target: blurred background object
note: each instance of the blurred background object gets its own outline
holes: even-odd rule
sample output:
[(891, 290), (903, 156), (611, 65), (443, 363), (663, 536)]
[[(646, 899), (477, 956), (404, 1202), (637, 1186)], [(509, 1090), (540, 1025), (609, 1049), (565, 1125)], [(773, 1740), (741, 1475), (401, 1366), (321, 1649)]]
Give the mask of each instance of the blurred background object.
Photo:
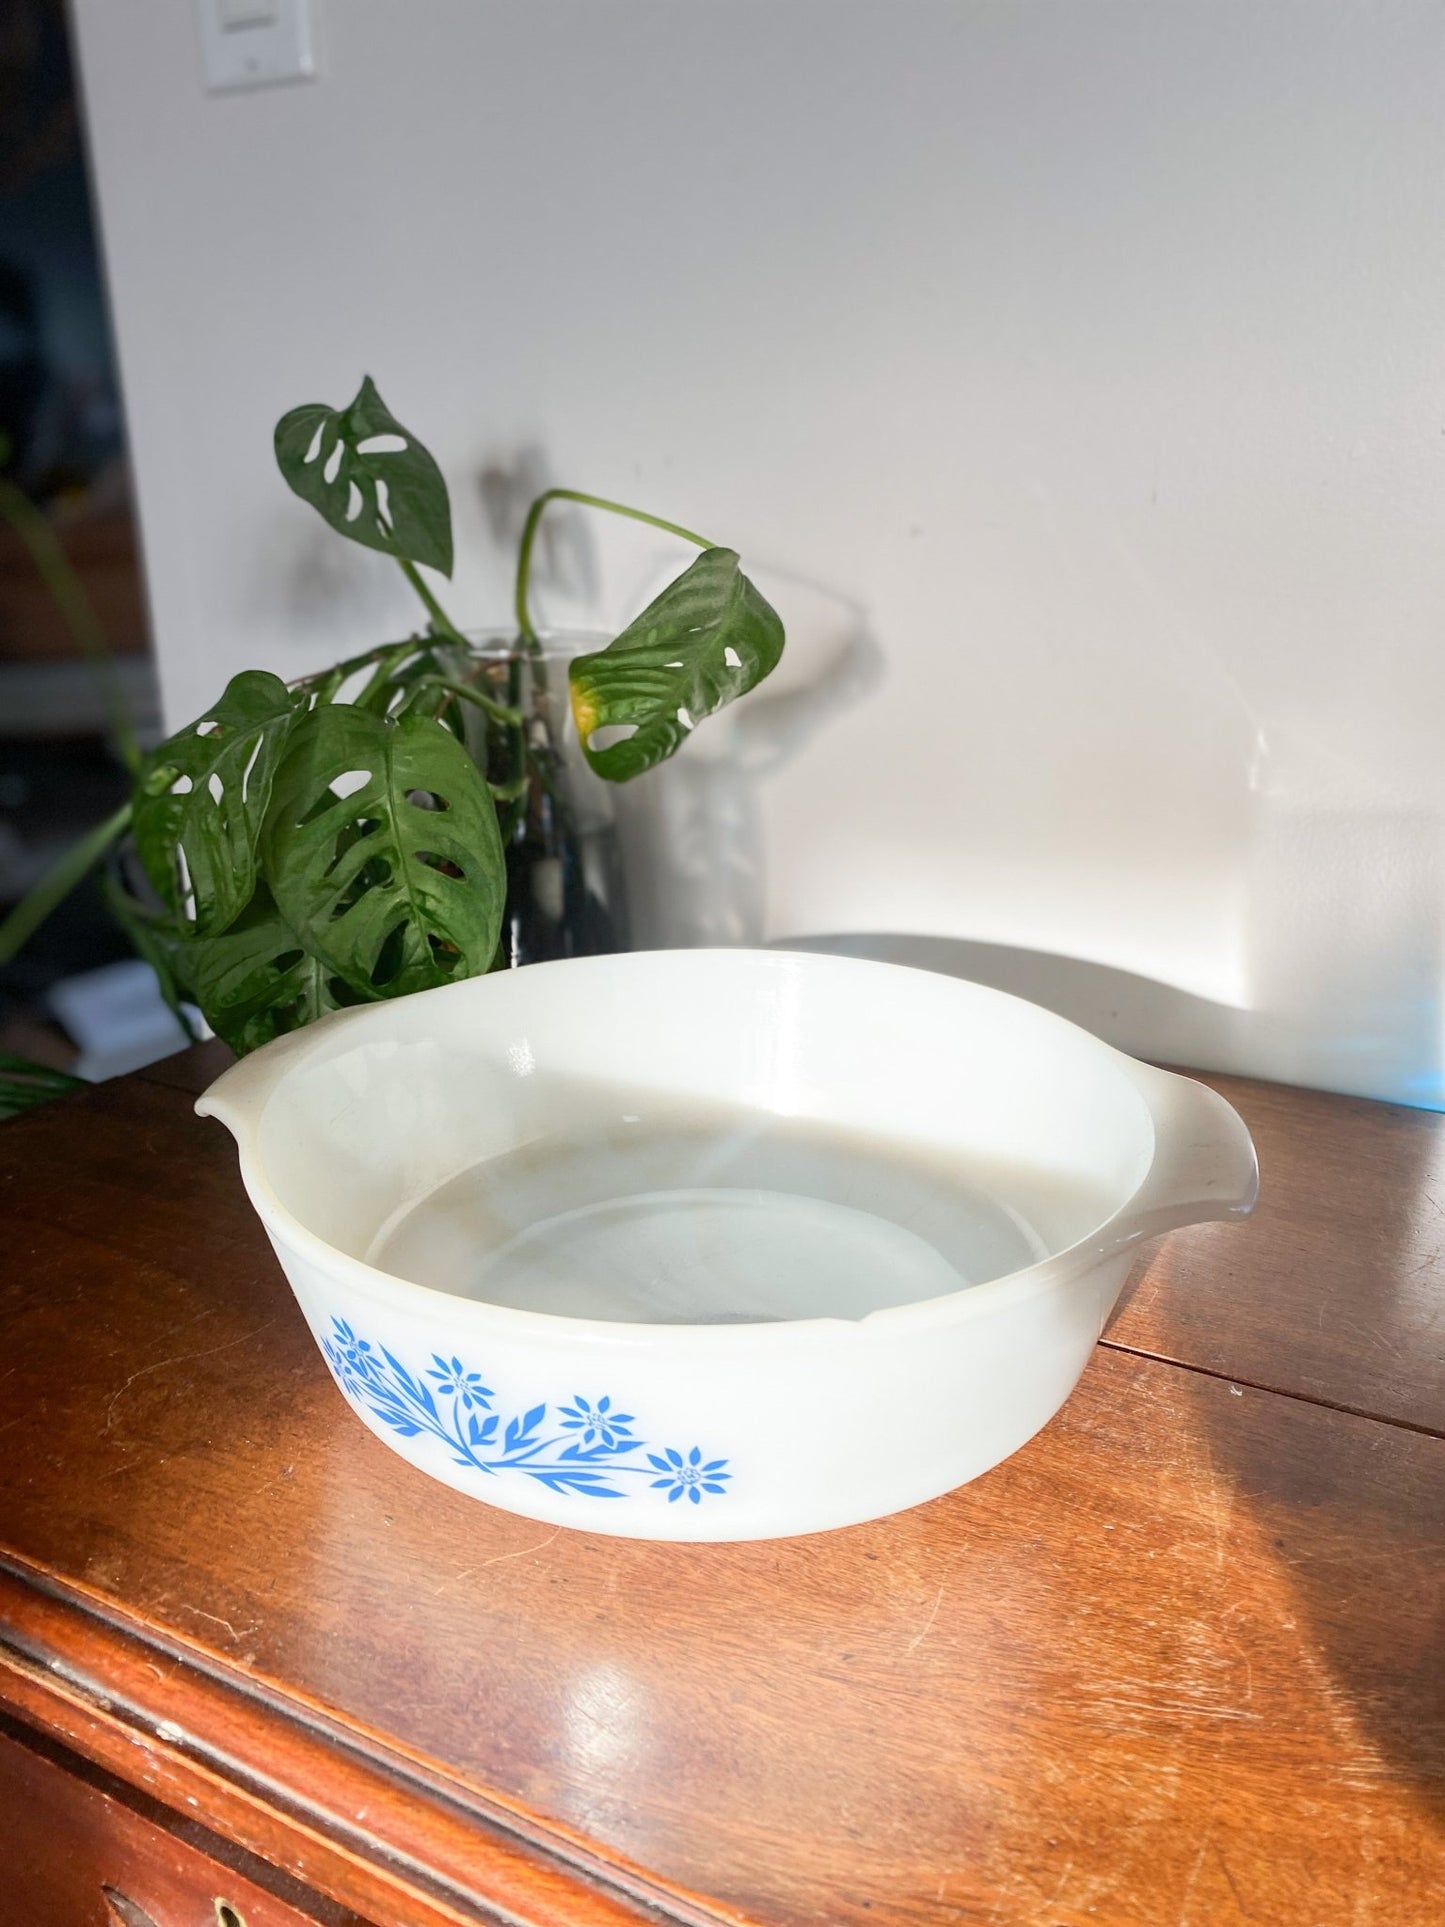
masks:
[[(158, 734), (159, 714), (121, 410), (64, 17), (60, 0), (5, 0), (0, 9), (0, 918), (84, 834), (115, 811), (128, 794), (127, 749)], [(92, 876), (0, 971), (0, 1051), (100, 1076), (140, 1047), (153, 1056), (178, 1046), (174, 1019), (144, 989), (139, 1013), (131, 949), (109, 916)], [(83, 992), (67, 1001), (63, 986), (83, 972)], [(62, 1007), (83, 1017), (79, 1034), (60, 1017)], [(95, 982), (90, 973), (117, 964), (121, 970)]]

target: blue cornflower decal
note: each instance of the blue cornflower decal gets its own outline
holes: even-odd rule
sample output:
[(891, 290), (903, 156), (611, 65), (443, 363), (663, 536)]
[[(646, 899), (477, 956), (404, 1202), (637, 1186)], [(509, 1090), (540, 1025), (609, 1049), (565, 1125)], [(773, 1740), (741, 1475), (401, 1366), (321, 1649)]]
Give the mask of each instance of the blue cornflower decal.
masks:
[(508, 1412), (489, 1409), (496, 1394), (458, 1357), (432, 1353), (432, 1365), (419, 1372), (385, 1347), (359, 1336), (348, 1323), (332, 1314), (332, 1329), (321, 1346), (335, 1377), (350, 1400), (404, 1440), (428, 1438), (445, 1449), (453, 1463), (484, 1473), (533, 1481), (551, 1491), (590, 1500), (627, 1498), (627, 1480), (634, 1479), (667, 1492), (669, 1503), (686, 1497), (697, 1505), (703, 1493), (722, 1495), (730, 1477), (724, 1457), (705, 1462), (698, 1447), (687, 1455), (668, 1447), (663, 1455), (646, 1451), (648, 1440), (633, 1436), (634, 1415), (615, 1410), (610, 1394), (551, 1408), (545, 1400)]
[(611, 1450), (628, 1433), (634, 1421), (633, 1415), (613, 1411), (610, 1396), (603, 1396), (593, 1405), (579, 1395), (574, 1397), (574, 1403), (560, 1407), (562, 1429), (581, 1432), (583, 1445), (590, 1446), (597, 1442)]
[(703, 1463), (700, 1448), (694, 1446), (685, 1459), (681, 1453), (671, 1448), (665, 1448), (665, 1456), (648, 1454), (650, 1464), (665, 1476), (652, 1480), (653, 1488), (668, 1488), (669, 1502), (676, 1502), (685, 1496), (694, 1504), (700, 1504), (702, 1493), (723, 1494), (724, 1482), (732, 1476), (724, 1468), (728, 1461), (723, 1458)]
[(438, 1389), (443, 1395), (456, 1397), (465, 1409), (478, 1408), (487, 1410), (492, 1394), (491, 1388), (483, 1384), (480, 1373), (467, 1371), (459, 1358), (454, 1357), (449, 1361), (437, 1354), (433, 1354), (434, 1364), (427, 1374), (436, 1381)]
[(347, 1322), (334, 1317), (332, 1344), (345, 1369), (364, 1377), (371, 1373), (377, 1362), (370, 1342), (363, 1338), (359, 1338)]

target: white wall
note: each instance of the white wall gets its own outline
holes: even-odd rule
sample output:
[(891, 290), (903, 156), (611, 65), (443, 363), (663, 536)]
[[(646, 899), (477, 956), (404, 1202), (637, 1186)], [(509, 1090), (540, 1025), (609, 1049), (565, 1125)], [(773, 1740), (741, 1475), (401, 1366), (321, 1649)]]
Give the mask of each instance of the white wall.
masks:
[[(243, 664), (294, 673), (411, 625), (414, 610), (386, 564), (330, 537), (274, 475), (269, 427), (298, 400), (345, 401), (366, 369), (452, 478), (462, 558), (450, 606), (468, 624), (505, 617), (507, 571), (477, 484), (484, 469), (524, 469), (654, 508), (741, 549), (794, 625), (789, 685), (691, 746), (659, 797), (627, 798), (633, 848), (665, 865), (637, 894), (649, 938), (870, 933), (873, 946), (1024, 984), (1136, 1049), (1424, 1102), (1445, 1102), (1440, 1023), (1445, 582), (1441, 341), (1445, 164), (1440, 0), (319, 0), (325, 73), (319, 83), (218, 98), (204, 94), (190, 0), (74, 0), (168, 714), (185, 721)], [(626, 616), (669, 554), (604, 529), (589, 533), (595, 595), (553, 602), (557, 616)]]

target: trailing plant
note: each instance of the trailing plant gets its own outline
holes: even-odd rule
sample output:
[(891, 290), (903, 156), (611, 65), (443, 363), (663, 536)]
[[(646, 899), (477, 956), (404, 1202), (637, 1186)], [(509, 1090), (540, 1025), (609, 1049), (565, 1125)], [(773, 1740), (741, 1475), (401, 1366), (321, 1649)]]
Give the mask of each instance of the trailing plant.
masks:
[(525, 835), (528, 799), (541, 795), (566, 823), (558, 744), (546, 711), (519, 707), (517, 665), (528, 657), (535, 687), (546, 690), (547, 665), (529, 599), (537, 534), (549, 505), (562, 500), (646, 523), (697, 547), (699, 555), (608, 645), (568, 664), (570, 704), (586, 763), (604, 780), (624, 783), (672, 756), (701, 721), (752, 688), (774, 669), (785, 642), (780, 619), (741, 570), (737, 553), (660, 517), (573, 489), (548, 489), (531, 504), (519, 542), (514, 599), (519, 652), (506, 664), (477, 651), (445, 611), (423, 569), (450, 577), (454, 550), (448, 490), (433, 456), (388, 410), (369, 376), (344, 410), (311, 403), (287, 413), (275, 428), (275, 456), (286, 483), (341, 535), (394, 558), (424, 606), (426, 625), (418, 634), (288, 683), (262, 669), (235, 675), (212, 707), (143, 758), (128, 809), (70, 854), (0, 930), (0, 961), (98, 858), (126, 838), (106, 877), (107, 898), (174, 1008), (190, 1003), (241, 1053), (344, 1005), (409, 993), (486, 971), (508, 960), (499, 943), (508, 891), (508, 849)]
[(0, 1122), (62, 1096), (87, 1088), (83, 1080), (6, 1051), (0, 1051)]

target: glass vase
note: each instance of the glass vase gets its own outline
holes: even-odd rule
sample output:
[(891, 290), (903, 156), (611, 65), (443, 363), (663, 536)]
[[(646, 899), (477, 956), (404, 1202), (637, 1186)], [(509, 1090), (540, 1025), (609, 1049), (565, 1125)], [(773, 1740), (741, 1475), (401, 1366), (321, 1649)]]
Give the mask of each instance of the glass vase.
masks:
[(498, 964), (505, 966), (626, 950), (630, 938), (612, 788), (587, 765), (571, 714), (567, 666), (575, 656), (605, 646), (607, 636), (547, 632), (535, 653), (521, 645), (514, 633), (470, 637), (469, 680), (498, 703), (523, 714), (520, 730), (467, 705), (468, 746), (498, 789), (497, 812), (506, 855), (508, 887)]

